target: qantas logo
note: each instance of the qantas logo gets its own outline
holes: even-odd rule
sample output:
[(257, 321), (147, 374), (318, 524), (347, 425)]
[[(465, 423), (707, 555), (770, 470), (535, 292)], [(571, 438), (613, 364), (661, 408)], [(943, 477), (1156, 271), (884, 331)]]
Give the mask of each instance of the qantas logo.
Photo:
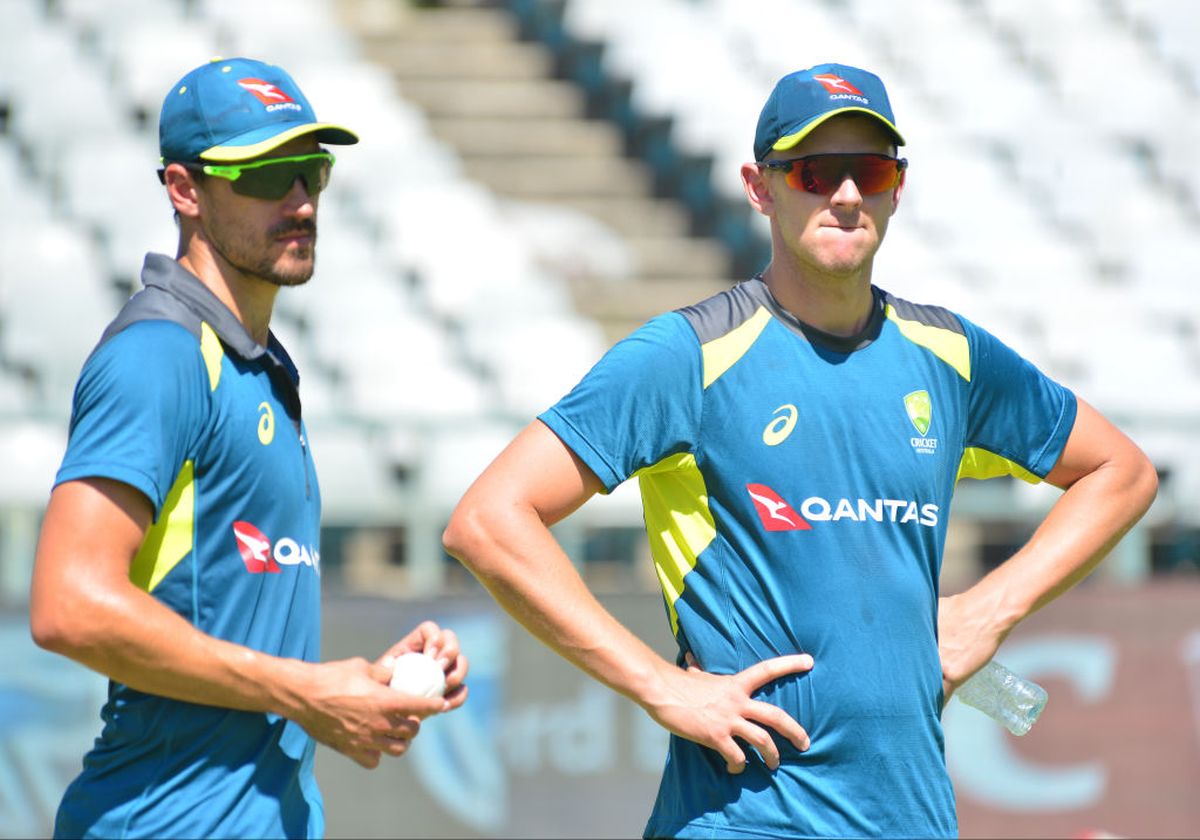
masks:
[(244, 78), (237, 81), (239, 86), (251, 93), (265, 105), (293, 102), (292, 98), (275, 85), (257, 78)]
[(887, 522), (899, 524), (913, 523), (927, 527), (936, 527), (939, 521), (940, 506), (931, 503), (921, 504), (913, 500), (846, 498), (831, 500), (818, 496), (810, 496), (801, 503), (798, 512), (777, 493), (768, 486), (760, 484), (747, 484), (746, 488), (766, 531), (812, 531), (812, 522), (836, 522), (844, 520), (859, 522)]
[(831, 94), (850, 94), (859, 96), (863, 96), (862, 92), (846, 80), (831, 73), (816, 74), (813, 78), (818, 82)]
[(253, 95), (265, 106), (267, 111), (288, 110), (301, 111), (302, 107), (276, 85), (257, 78), (246, 78), (238, 80), (237, 84)]
[(767, 531), (811, 530), (811, 525), (791, 508), (776, 492), (765, 484), (746, 484), (747, 490), (763, 525)]
[(310, 566), (319, 576), (320, 572), (320, 564), (319, 552), (311, 546), (301, 546), (293, 539), (287, 536), (274, 543), (259, 529), (251, 523), (239, 520), (234, 522), (233, 530), (240, 554), (248, 572), (252, 574), (281, 574), (281, 565), (300, 566)]

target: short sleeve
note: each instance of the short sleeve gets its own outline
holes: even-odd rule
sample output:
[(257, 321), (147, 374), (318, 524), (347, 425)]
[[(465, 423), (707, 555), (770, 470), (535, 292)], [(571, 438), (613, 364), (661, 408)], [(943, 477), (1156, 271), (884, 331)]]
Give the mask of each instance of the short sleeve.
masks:
[(205, 375), (197, 341), (183, 326), (164, 321), (140, 321), (126, 328), (97, 348), (86, 362), (76, 386), (67, 449), (54, 484), (85, 478), (109, 478), (135, 487), (152, 501), (156, 517), (179, 471), (195, 445), (207, 408)]
[(692, 450), (699, 426), (702, 403), (702, 363), (699, 343), (689, 323), (675, 312), (656, 317), (612, 347), (570, 393), (539, 417), (597, 476), (609, 491), (640, 469), (652, 465), (670, 455)]
[(1077, 402), (1072, 392), (1049, 377), (994, 336), (960, 316), (972, 348), (971, 383), (968, 411), (966, 446), (985, 450), (1015, 463), (1039, 478), (1044, 478), (1058, 461), (1075, 421)]

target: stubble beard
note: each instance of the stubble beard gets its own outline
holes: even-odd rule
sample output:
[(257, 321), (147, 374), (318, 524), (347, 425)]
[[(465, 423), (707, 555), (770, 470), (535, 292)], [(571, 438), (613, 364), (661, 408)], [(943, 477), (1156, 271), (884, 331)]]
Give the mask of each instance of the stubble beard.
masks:
[[(209, 244), (224, 261), (243, 274), (255, 277), (278, 287), (301, 286), (310, 280), (315, 268), (316, 223), (310, 220), (281, 223), (268, 230), (264, 242), (256, 244), (248, 234), (240, 230), (227, 230), (218, 225), (204, 225), (204, 231)], [(301, 233), (313, 237), (309, 245), (287, 245), (282, 255), (273, 258), (270, 254), (279, 237), (291, 233)]]

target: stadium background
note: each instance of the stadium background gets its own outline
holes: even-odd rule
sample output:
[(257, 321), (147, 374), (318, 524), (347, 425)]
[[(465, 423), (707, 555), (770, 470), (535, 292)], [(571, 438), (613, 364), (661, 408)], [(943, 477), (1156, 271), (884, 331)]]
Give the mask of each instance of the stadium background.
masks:
[[(1200, 3), (1188, 0), (502, 0), (446, 3), (361, 0), (0, 0), (0, 651), (0, 838), (45, 835), (58, 798), (98, 728), (104, 680), (29, 643), (25, 609), (36, 528), (65, 439), (72, 380), (101, 329), (132, 289), (146, 249), (174, 252), (175, 230), (155, 176), (157, 110), (168, 84), (211, 55), (250, 55), (284, 65), (324, 117), (356, 127), (364, 142), (340, 152), (333, 189), (323, 197), (318, 272), (308, 287), (280, 295), (274, 327), (301, 367), (306, 411), (327, 502), (321, 561), (327, 597), (326, 656), (370, 655), (427, 614), (458, 628), (472, 661), (472, 700), (463, 711), (428, 724), (409, 755), (371, 774), (322, 748), (317, 767), (327, 797), (330, 836), (631, 836), (640, 833), (663, 757), (663, 736), (637, 708), (582, 678), (496, 611), (475, 583), (441, 553), (438, 534), (457, 496), (518, 427), (564, 392), (606, 347), (653, 313), (692, 301), (754, 272), (765, 261), (765, 226), (745, 209), (737, 178), (763, 98), (782, 73), (826, 60), (868, 66), (886, 79), (911, 164), (908, 189), (876, 267), (876, 283), (905, 298), (947, 305), (984, 325), (1107, 413), (1147, 449), (1163, 475), (1157, 504), (1092, 579), (1017, 630), (1000, 658), (1048, 687), (1052, 702), (1033, 733), (1019, 741), (957, 703), (947, 709), (947, 748), (964, 836), (1194, 836), (1200, 833), (1200, 461), (1193, 439), (1200, 426), (1200, 166)], [(615, 611), (664, 652), (671, 646), (640, 532), (636, 487), (623, 487), (557, 529), (589, 581)], [(956, 502), (942, 583), (948, 593), (963, 588), (1021, 543), (1055, 492), (998, 480), (963, 485)]]

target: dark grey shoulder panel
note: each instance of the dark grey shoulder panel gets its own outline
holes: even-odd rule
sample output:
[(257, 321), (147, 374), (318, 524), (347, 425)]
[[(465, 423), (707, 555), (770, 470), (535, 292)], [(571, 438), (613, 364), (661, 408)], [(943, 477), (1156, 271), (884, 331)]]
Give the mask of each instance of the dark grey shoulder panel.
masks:
[(957, 316), (949, 310), (939, 306), (912, 303), (884, 291), (885, 303), (893, 308), (900, 318), (951, 331), (960, 334), (965, 334), (965, 330)]
[(765, 289), (760, 280), (752, 279), (738, 284), (729, 290), (721, 292), (695, 304), (677, 310), (690, 324), (702, 344), (727, 334), (752, 317), (760, 307), (769, 304), (763, 293)]
[(147, 320), (164, 320), (180, 324), (199, 339), (201, 331), (201, 320), (184, 302), (158, 287), (147, 286), (136, 293), (126, 302), (116, 317), (107, 327), (97, 345), (99, 346), (135, 322)]

